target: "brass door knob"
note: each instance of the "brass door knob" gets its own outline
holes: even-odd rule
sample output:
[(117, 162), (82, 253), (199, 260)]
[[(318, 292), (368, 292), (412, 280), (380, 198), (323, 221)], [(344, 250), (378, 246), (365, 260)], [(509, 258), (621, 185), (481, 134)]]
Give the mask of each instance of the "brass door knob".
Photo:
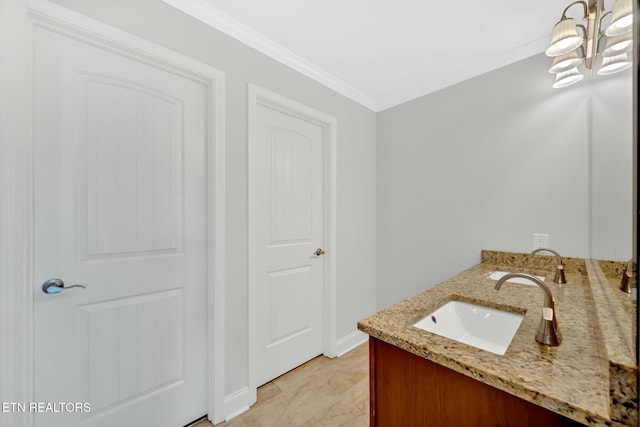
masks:
[(322, 248), (317, 248), (315, 252), (314, 253), (315, 256), (320, 256), (326, 253), (325, 252)]

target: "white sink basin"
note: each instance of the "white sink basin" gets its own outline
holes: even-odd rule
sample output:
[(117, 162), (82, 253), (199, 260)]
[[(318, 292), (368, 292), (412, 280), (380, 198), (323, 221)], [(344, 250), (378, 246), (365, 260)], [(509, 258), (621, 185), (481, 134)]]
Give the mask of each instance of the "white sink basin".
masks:
[(524, 315), (459, 301), (450, 301), (413, 325), (418, 328), (503, 356), (523, 319)]
[[(523, 284), (533, 286), (537, 286), (531, 281), (523, 278), (518, 277), (507, 280), (507, 282), (514, 283)], [(505, 275), (510, 273), (508, 272), (500, 271), (496, 271), (491, 273), (488, 277), (489, 279), (497, 281)], [(544, 282), (545, 277), (539, 276), (534, 276)]]

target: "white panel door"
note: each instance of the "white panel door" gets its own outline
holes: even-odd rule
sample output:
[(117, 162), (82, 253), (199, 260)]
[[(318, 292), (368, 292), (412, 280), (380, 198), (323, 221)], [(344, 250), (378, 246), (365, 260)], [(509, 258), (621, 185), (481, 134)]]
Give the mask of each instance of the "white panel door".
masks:
[(323, 352), (323, 257), (314, 253), (323, 246), (323, 127), (264, 105), (257, 105), (255, 112), (255, 159), (253, 177), (255, 183), (256, 203), (254, 212), (256, 229), (255, 267), (256, 275), (256, 349), (255, 356), (257, 385), (261, 385), (318, 355)]
[(87, 288), (71, 288), (56, 294), (46, 294), (38, 288), (35, 298), (35, 401), (54, 404), (48, 412), (45, 405), (36, 417), (36, 427), (105, 426), (181, 426), (207, 413), (207, 325), (206, 174), (207, 102), (204, 84), (148, 64), (36, 26), (34, 38), (35, 275), (39, 284), (50, 278), (61, 278), (68, 286), (79, 283)]

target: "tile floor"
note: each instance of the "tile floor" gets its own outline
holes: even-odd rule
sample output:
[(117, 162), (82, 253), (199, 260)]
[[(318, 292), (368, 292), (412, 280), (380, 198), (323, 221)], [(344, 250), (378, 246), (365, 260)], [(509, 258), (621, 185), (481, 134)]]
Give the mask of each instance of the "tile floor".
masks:
[[(332, 359), (320, 356), (258, 388), (258, 401), (246, 412), (217, 426), (224, 427), (285, 427), (289, 426), (320, 427), (334, 426), (365, 427), (369, 425), (368, 366), (368, 344), (364, 344), (338, 358)], [(193, 427), (211, 427), (209, 421), (202, 421)]]

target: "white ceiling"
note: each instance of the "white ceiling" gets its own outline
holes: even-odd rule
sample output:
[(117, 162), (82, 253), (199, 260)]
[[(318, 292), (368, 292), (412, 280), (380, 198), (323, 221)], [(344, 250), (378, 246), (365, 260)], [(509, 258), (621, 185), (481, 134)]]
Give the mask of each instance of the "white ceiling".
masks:
[(462, 0), (456, 1), (392, 0), (163, 0), (175, 7), (284, 63), (375, 111), (380, 111), (544, 51), (550, 39), (551, 30), (568, 2), (555, 0)]

